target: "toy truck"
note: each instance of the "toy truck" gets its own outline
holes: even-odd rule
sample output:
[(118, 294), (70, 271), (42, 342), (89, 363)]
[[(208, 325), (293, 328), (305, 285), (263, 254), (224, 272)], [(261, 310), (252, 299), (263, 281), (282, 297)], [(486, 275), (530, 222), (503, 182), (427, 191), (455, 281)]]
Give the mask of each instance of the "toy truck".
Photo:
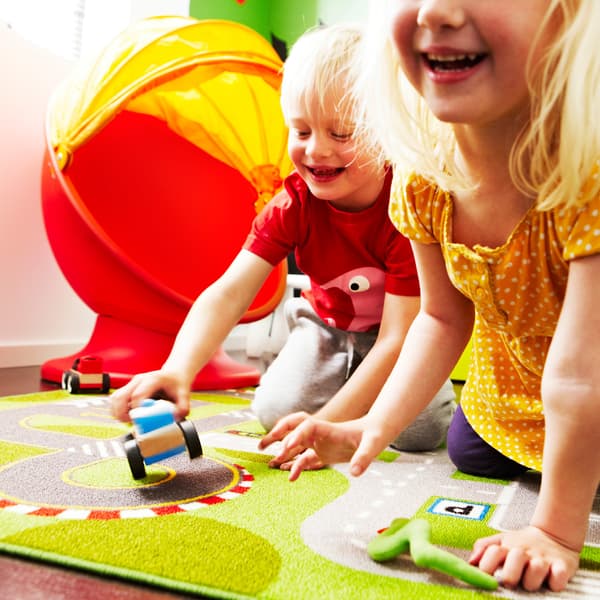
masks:
[(202, 455), (202, 447), (195, 427), (192, 422), (184, 420), (176, 422), (174, 416), (175, 406), (170, 402), (165, 400), (145, 399), (141, 405), (130, 410), (129, 414), (134, 428), (132, 433), (126, 436), (123, 443), (124, 449), (133, 478), (137, 480), (146, 477), (145, 466), (165, 459), (183, 452), (187, 449), (190, 459), (195, 458)]
[(72, 368), (63, 372), (61, 383), (61, 387), (73, 394), (92, 392), (107, 394), (110, 389), (110, 378), (109, 374), (103, 372), (103, 362), (102, 358), (91, 356), (82, 356), (75, 359), (73, 363)]

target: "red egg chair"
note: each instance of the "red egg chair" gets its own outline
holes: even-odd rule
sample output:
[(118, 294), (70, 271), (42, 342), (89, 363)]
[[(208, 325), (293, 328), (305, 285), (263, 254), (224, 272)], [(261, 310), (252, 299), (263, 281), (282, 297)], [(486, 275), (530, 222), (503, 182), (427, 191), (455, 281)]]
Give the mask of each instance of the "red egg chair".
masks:
[[(115, 39), (91, 65), (83, 66), (55, 92), (48, 109), (45, 157), (42, 178), (42, 209), (49, 242), (61, 270), (77, 294), (98, 316), (88, 344), (74, 355), (49, 360), (42, 365), (41, 378), (56, 383), (79, 355), (100, 356), (114, 388), (125, 384), (135, 373), (159, 368), (166, 359), (180, 325), (196, 296), (222, 273), (240, 249), (255, 215), (280, 187), (292, 167), (286, 152), (287, 131), (279, 108), (280, 59), (267, 41), (249, 28), (234, 22), (176, 17), (160, 17), (142, 20)], [(218, 389), (256, 385), (260, 375), (256, 369), (233, 361), (221, 348), (196, 378), (193, 389)], [(240, 322), (250, 322), (266, 316), (277, 306), (284, 292), (287, 267), (282, 263), (273, 272)]]

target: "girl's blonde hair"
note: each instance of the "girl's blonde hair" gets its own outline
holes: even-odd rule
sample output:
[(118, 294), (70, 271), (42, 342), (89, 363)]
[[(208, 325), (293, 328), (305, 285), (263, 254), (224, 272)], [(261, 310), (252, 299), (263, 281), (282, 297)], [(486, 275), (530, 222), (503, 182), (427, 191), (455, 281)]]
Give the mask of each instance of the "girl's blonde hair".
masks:
[[(541, 60), (527, 63), (527, 75), (531, 99), (530, 118), (512, 148), (510, 170), (515, 186), (536, 199), (539, 210), (547, 210), (559, 205), (572, 206), (582, 204), (600, 193), (600, 54), (597, 49), (597, 41), (600, 37), (600, 0), (549, 0), (549, 6), (534, 45), (544, 38), (544, 32), (551, 26), (553, 45), (544, 49)], [(387, 0), (372, 0), (370, 20), (359, 65), (360, 74), (355, 89), (361, 117), (364, 123), (363, 135), (381, 146), (383, 150), (399, 168), (414, 170), (448, 190), (463, 189), (470, 185), (455, 161), (455, 139), (451, 124), (440, 122), (432, 113), (401, 72), (397, 53), (390, 36)]]
[[(288, 121), (291, 108), (301, 101), (310, 113), (311, 106), (316, 105), (322, 114), (333, 115), (336, 111), (338, 120), (354, 122), (352, 90), (354, 86), (354, 72), (351, 67), (355, 63), (357, 51), (362, 39), (362, 28), (359, 24), (346, 23), (322, 27), (317, 27), (307, 31), (294, 44), (284, 64), (281, 91), (281, 105), (285, 119)], [(331, 106), (331, 99), (335, 99), (335, 105)]]

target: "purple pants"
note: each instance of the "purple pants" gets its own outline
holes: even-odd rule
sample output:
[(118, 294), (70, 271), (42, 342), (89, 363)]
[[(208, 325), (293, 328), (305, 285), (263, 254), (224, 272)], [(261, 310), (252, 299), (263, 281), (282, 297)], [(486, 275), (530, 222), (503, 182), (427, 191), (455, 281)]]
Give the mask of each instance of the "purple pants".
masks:
[(459, 405), (456, 410), (448, 430), (447, 439), (447, 445), (449, 457), (458, 469), (465, 473), (483, 477), (501, 479), (512, 479), (528, 471), (527, 467), (505, 456), (482, 439), (471, 427)]

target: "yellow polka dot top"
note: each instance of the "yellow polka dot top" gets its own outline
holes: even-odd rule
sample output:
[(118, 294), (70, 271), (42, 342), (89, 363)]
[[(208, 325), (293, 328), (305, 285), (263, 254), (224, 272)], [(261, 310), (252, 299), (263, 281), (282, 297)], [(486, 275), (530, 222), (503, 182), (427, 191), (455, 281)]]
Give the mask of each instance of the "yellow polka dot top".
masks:
[(461, 406), (470, 424), (481, 437), (505, 455), (522, 464), (540, 471), (544, 434), (544, 421), (540, 390), (542, 370), (551, 339), (556, 326), (565, 292), (570, 259), (600, 253), (600, 196), (581, 208), (557, 209), (541, 212), (532, 207), (502, 246), (492, 248), (476, 245), (472, 248), (452, 242), (452, 218), (453, 204), (451, 196), (413, 174), (407, 179), (395, 178), (390, 201), (390, 218), (404, 235), (418, 243), (440, 243), (448, 274), (454, 286), (474, 303), (476, 314), (469, 371), (461, 396)]

